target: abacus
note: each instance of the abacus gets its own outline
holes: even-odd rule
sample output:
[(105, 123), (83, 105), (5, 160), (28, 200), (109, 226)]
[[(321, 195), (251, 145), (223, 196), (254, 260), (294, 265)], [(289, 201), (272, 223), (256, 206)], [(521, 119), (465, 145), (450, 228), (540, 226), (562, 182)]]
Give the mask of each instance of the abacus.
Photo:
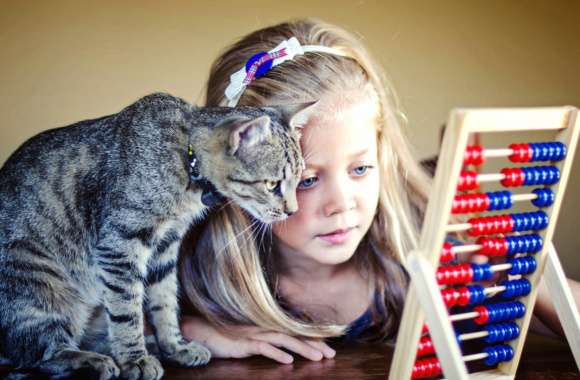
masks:
[[(541, 279), (546, 282), (577, 364), (580, 369), (580, 323), (577, 310), (554, 247), (551, 241), (573, 159), (580, 126), (576, 107), (553, 107), (548, 108), (497, 109), (460, 109), (452, 111), (442, 145), (433, 186), (432, 197), (428, 204), (418, 248), (406, 257), (406, 266), (411, 278), (389, 376), (393, 380), (442, 377), (453, 379), (514, 379)], [(551, 134), (550, 141), (511, 144), (486, 150), (479, 145), (469, 145), (469, 141), (489, 134), (502, 132)], [(500, 263), (475, 264), (461, 258), (471, 254), (485, 255)], [(478, 340), (486, 346), (476, 352), (462, 352), (463, 341)], [(492, 160), (506, 166), (502, 169), (486, 174), (483, 164)], [(466, 362), (478, 361), (486, 369), (468, 374)], [(487, 287), (477, 282), (496, 280), (494, 273), (508, 273), (504, 280)], [(517, 203), (518, 207), (532, 206), (532, 211), (508, 213)], [(484, 183), (498, 191), (483, 192), (479, 189)], [(469, 325), (469, 331), (460, 331), (460, 324)]]

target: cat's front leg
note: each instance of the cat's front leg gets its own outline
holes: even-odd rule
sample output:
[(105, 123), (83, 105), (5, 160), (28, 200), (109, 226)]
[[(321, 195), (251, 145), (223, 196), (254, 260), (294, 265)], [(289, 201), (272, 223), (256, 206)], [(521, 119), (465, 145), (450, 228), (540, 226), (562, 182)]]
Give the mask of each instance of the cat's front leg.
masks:
[(188, 342), (182, 336), (178, 321), (179, 309), (177, 299), (178, 282), (177, 277), (177, 258), (180, 239), (179, 234), (168, 233), (154, 251), (147, 277), (146, 311), (153, 328), (162, 360), (174, 365), (189, 367), (201, 365), (208, 363), (211, 357), (210, 351), (202, 345), (194, 341)]
[(144, 275), (145, 267), (144, 262), (149, 257), (150, 251), (138, 238), (132, 239), (127, 239), (126, 234), (121, 235), (113, 233), (100, 241), (95, 250), (99, 268), (99, 277), (104, 289), (104, 303), (108, 321), (108, 333), (113, 357), (120, 367), (122, 377), (129, 380), (159, 380), (163, 375), (163, 369), (158, 359), (147, 353), (143, 332), (144, 322), (142, 309), (144, 293)]

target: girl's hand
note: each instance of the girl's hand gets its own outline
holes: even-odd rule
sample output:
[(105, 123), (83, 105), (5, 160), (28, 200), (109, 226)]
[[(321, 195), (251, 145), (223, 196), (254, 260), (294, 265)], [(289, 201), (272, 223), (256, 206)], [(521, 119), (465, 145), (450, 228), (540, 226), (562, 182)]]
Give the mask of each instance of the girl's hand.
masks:
[(324, 358), (331, 358), (335, 357), (335, 351), (322, 341), (309, 339), (303, 339), (276, 332), (267, 331), (257, 327), (241, 327), (239, 336), (232, 336), (218, 330), (213, 326), (199, 317), (182, 316), (182, 331), (185, 338), (199, 342), (207, 347), (215, 358), (243, 358), (255, 355), (261, 355), (284, 364), (293, 363), (293, 356), (280, 349), (282, 348), (300, 355), (309, 360), (318, 361)]

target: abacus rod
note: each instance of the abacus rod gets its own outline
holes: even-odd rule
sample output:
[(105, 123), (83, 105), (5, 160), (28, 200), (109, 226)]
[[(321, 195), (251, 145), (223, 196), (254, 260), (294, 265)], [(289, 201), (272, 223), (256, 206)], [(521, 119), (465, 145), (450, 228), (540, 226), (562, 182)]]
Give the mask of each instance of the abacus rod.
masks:
[(496, 293), (507, 290), (505, 286), (495, 286), (493, 287), (489, 287), (484, 289), (484, 294)]
[(511, 156), (514, 152), (514, 150), (510, 148), (499, 148), (497, 149), (486, 149), (482, 150), (482, 155), (487, 158), (488, 157), (504, 157)]
[(529, 193), (527, 194), (512, 194), (512, 196), (511, 197), (513, 202), (522, 201), (527, 201), (534, 200), (538, 198), (538, 195), (533, 193)]
[(459, 223), (457, 224), (451, 224), (446, 226), (445, 231), (449, 233), (450, 232), (460, 232), (468, 230), (472, 228), (472, 224), (470, 223)]
[(502, 264), (493, 265), (489, 268), (494, 272), (503, 271), (511, 269), (513, 265), (509, 263), (506, 263)]
[(454, 314), (449, 317), (452, 322), (460, 321), (470, 319), (472, 319), (480, 316), (480, 312), (472, 311), (474, 312), (469, 312), (458, 314)]
[(480, 331), (469, 333), (460, 334), (458, 337), (459, 340), (463, 341), (477, 339), (485, 337), (489, 335), (488, 331), (483, 330), (481, 331)]
[(467, 253), (479, 251), (483, 246), (484, 245), (476, 244), (473, 244), (469, 245), (462, 245), (454, 246), (451, 248), (451, 252), (455, 254), (456, 253)]
[(506, 176), (504, 174), (500, 173), (490, 173), (486, 174), (479, 174), (475, 177), (478, 183), (490, 182), (494, 182), (504, 180)]
[(463, 356), (462, 358), (465, 362), (479, 360), (487, 358), (489, 356), (487, 353), (484, 352), (480, 353)]

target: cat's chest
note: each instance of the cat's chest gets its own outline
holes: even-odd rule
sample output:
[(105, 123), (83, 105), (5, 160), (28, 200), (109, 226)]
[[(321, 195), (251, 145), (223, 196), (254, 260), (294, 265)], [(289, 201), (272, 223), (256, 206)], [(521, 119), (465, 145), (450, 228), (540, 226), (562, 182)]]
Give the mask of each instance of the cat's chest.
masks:
[(184, 195), (180, 198), (171, 211), (168, 218), (157, 225), (154, 230), (154, 237), (157, 239), (162, 239), (169, 231), (173, 231), (183, 235), (189, 226), (194, 222), (199, 220), (203, 217), (204, 212), (207, 208), (201, 201), (201, 191), (191, 191), (191, 190), (184, 193)]

